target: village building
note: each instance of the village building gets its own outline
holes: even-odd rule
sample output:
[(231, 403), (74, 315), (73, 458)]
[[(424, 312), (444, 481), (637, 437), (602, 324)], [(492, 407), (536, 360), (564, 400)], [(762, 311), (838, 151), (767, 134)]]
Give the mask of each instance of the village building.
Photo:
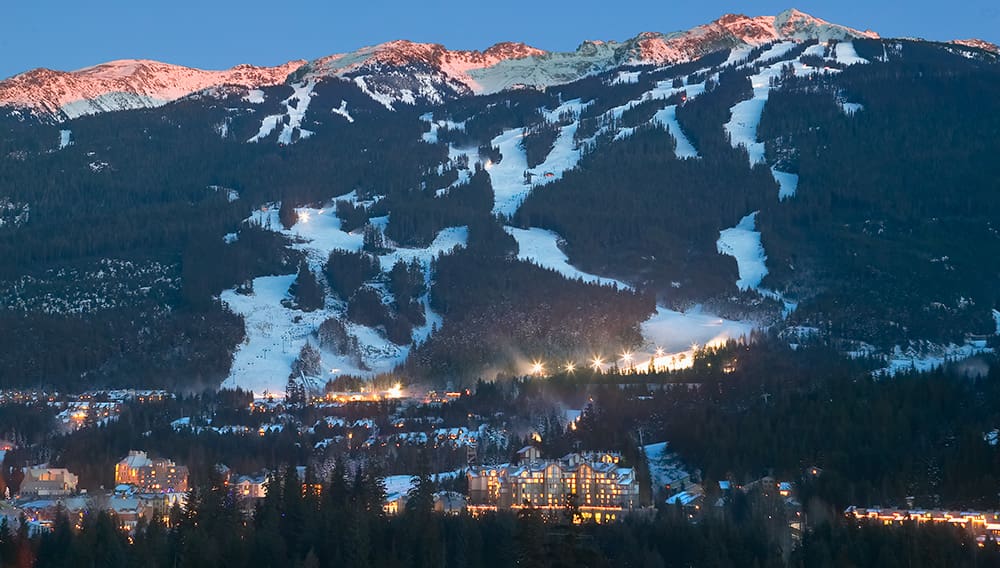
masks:
[(598, 521), (616, 520), (621, 512), (639, 507), (639, 485), (634, 469), (619, 466), (620, 456), (612, 453), (571, 453), (559, 459), (542, 459), (539, 450), (531, 445), (518, 451), (518, 465), (487, 466), (471, 468), (468, 473), (470, 511), (532, 507), (544, 510), (564, 510), (568, 507), (578, 508), (582, 518), (592, 518)]
[(138, 493), (167, 493), (174, 492), (179, 493), (188, 491), (188, 467), (178, 465), (170, 460), (162, 458), (150, 459), (145, 452), (133, 450), (115, 466), (115, 483), (119, 485), (130, 485), (135, 487)]
[(20, 486), (20, 494), (42, 497), (57, 497), (70, 495), (77, 492), (78, 476), (63, 468), (35, 467), (23, 467), (24, 478)]

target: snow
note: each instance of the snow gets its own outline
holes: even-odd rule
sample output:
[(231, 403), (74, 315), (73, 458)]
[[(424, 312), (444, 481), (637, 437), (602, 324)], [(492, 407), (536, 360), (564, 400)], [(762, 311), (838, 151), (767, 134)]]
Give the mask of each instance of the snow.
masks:
[(67, 147), (73, 143), (72, 138), (72, 130), (62, 129), (64, 130), (60, 130), (60, 134), (59, 149), (61, 150)]
[(638, 83), (641, 71), (619, 71), (611, 81), (611, 85), (630, 84)]
[(542, 267), (556, 271), (568, 279), (575, 280), (581, 280), (587, 283), (614, 286), (620, 289), (631, 289), (630, 285), (618, 280), (597, 276), (583, 272), (574, 267), (568, 262), (568, 258), (559, 247), (560, 236), (554, 232), (539, 228), (520, 229), (508, 226), (504, 230), (516, 239), (519, 248), (518, 253), (518, 259), (536, 264)]
[(996, 326), (996, 334), (1000, 336), (1000, 310), (994, 309), (992, 311), (992, 315), (994, 319)]
[(243, 100), (251, 104), (261, 104), (265, 102), (265, 94), (263, 90), (257, 89), (250, 89), (247, 93), (243, 98)]
[[(270, 136), (280, 123), (282, 125), (282, 129), (278, 137), (278, 144), (287, 145), (294, 143), (294, 135), (297, 130), (300, 139), (308, 138), (313, 132), (302, 128), (302, 122), (312, 98), (315, 82), (311, 82), (291, 84), (294, 93), (281, 102), (285, 107), (285, 112), (282, 114), (266, 116), (263, 120), (257, 134), (246, 141), (250, 143), (256, 143)], [(346, 114), (346, 102), (343, 107)], [(349, 121), (354, 121), (348, 116)]]
[(391, 270), (392, 266), (400, 261), (409, 263), (415, 260), (426, 266), (437, 256), (451, 252), (456, 248), (464, 247), (468, 238), (468, 227), (462, 226), (442, 229), (436, 236), (433, 242), (425, 248), (398, 248), (389, 253), (379, 257), (381, 265), (384, 271)]
[(837, 43), (835, 51), (835, 57), (837, 62), (845, 65), (864, 64), (869, 63), (869, 61), (859, 56), (856, 51), (853, 41), (843, 41)]
[(844, 102), (840, 102), (839, 105), (844, 113), (850, 116), (860, 111), (864, 108), (862, 104), (858, 103)]
[[(406, 496), (412, 488), (412, 480), (415, 475), (393, 475), (384, 477), (385, 490), (386, 496), (390, 498), (394, 496)], [(453, 471), (437, 473), (430, 476), (432, 480), (454, 479), (459, 475), (465, 474), (463, 469)]]
[(678, 159), (699, 158), (697, 151), (682, 130), (676, 118), (676, 105), (669, 105), (655, 114), (653, 120), (665, 126), (676, 141), (675, 155)]
[(767, 87), (759, 88), (755, 86), (753, 98), (739, 102), (731, 108), (731, 119), (723, 126), (731, 139), (733, 147), (743, 146), (747, 150), (751, 166), (759, 163), (763, 163), (765, 159), (765, 143), (757, 141), (757, 130), (764, 106), (766, 102), (769, 90)]
[(752, 289), (757, 290), (762, 280), (768, 271), (765, 265), (766, 257), (764, 249), (761, 243), (761, 233), (755, 230), (756, 211), (747, 215), (734, 227), (722, 230), (717, 241), (718, 253), (734, 257), (737, 262), (739, 273), (739, 278), (736, 283), (740, 290)]
[[(284, 126), (278, 140), (279, 144), (288, 145), (293, 142), (293, 133), (298, 130), (300, 138), (304, 139), (310, 136), (313, 132), (300, 128), (311, 100), (315, 82), (309, 82), (305, 83), (298, 83), (292, 85), (294, 91), (292, 96), (282, 102), (286, 105), (288, 121)], [(293, 101), (296, 101), (295, 107), (291, 105)]]
[(731, 49), (728, 58), (720, 65), (723, 67), (739, 63), (748, 57), (753, 48), (752, 46), (747, 45), (745, 46), (736, 47)]
[(787, 198), (795, 195), (800, 177), (796, 174), (780, 171), (773, 167), (772, 166), (771, 171), (773, 177), (779, 185), (779, 200), (783, 200)]
[(256, 67), (244, 65), (221, 71), (197, 69), (148, 60), (119, 60), (69, 72), (38, 69), (24, 73), (0, 82), (0, 106), (12, 106), (35, 109), (58, 120), (111, 111), (158, 107), (180, 98), (226, 85), (237, 85), (253, 89), (283, 83), (290, 73), (302, 65), (305, 61), (293, 61), (277, 67)]
[[(247, 339), (237, 348), (229, 376), (223, 383), (223, 388), (242, 388), (262, 397), (265, 392), (281, 397), (292, 365), (304, 343), (311, 341), (320, 324), (331, 316), (341, 320), (359, 343), (359, 354), (367, 369), (363, 369), (356, 358), (321, 351), (323, 368), (331, 370), (327, 376), (314, 379), (318, 384), (342, 374), (367, 376), (392, 371), (409, 353), (409, 346), (398, 346), (387, 340), (381, 331), (347, 321), (344, 315), (346, 307), (341, 300), (328, 296), (325, 308), (311, 312), (304, 312), (281, 305), (296, 274), (254, 278), (252, 295), (240, 295), (234, 290), (223, 291), (220, 299), (235, 313), (244, 317)], [(319, 275), (332, 249), (359, 251), (363, 244), (363, 234), (360, 230), (353, 233), (344, 232), (335, 213), (335, 203), (322, 208), (305, 207), (296, 209), (299, 220), (291, 229), (283, 229), (278, 218), (279, 206), (273, 205), (253, 213), (249, 221), (285, 235), (292, 241), (291, 248), (303, 251), (311, 270)], [(416, 249), (397, 249), (379, 257), (381, 271), (389, 271), (397, 260), (420, 262), (424, 269), (426, 282), (430, 283), (430, 261), (466, 244), (468, 233), (466, 226), (443, 229), (428, 247)], [(425, 341), (436, 324), (439, 328), (443, 319), (429, 308), (429, 296), (420, 299), (425, 311), (426, 324), (413, 330), (414, 341)], [(357, 201), (353, 192), (337, 199)]]
[[(983, 438), (986, 443), (991, 446), (998, 446), (1000, 443), (1000, 429), (994, 429), (990, 431), (983, 434)], [(2, 454), (0, 454), (0, 461), (2, 461)]]
[[(667, 368), (684, 368), (692, 365), (693, 345), (704, 346), (717, 346), (729, 339), (737, 339), (748, 335), (756, 326), (753, 322), (729, 320), (703, 311), (699, 305), (685, 312), (676, 311), (658, 305), (653, 316), (641, 324), (640, 329), (646, 343), (634, 356), (638, 366), (655, 357), (656, 367)], [(665, 353), (659, 356), (656, 352), (656, 348), (661, 348)]]
[(332, 113), (339, 115), (345, 118), (349, 123), (353, 123), (354, 119), (348, 111), (347, 108), (347, 101), (342, 99), (340, 106), (332, 109)]
[(649, 470), (651, 483), (654, 489), (663, 488), (670, 484), (675, 490), (678, 482), (690, 476), (682, 467), (680, 462), (676, 455), (668, 449), (669, 445), (667, 441), (643, 446), (644, 452)]
[(774, 44), (761, 54), (756, 61), (763, 63), (782, 58), (796, 47), (797, 43), (793, 41), (785, 41)]
[(900, 372), (915, 370), (922, 372), (927, 372), (933, 370), (953, 361), (958, 361), (982, 354), (993, 353), (993, 349), (986, 346), (986, 341), (967, 341), (961, 345), (955, 344), (942, 345), (936, 344), (922, 345), (918, 348), (911, 347), (904, 349), (897, 345), (889, 355), (885, 356), (886, 366), (875, 373), (885, 376), (893, 376)]
[(491, 141), (492, 146), (499, 148), (502, 158), (498, 164), (487, 163), (487, 171), (490, 177), (495, 197), (492, 213), (512, 216), (531, 190), (531, 186), (525, 183), (523, 172), (528, 169), (525, 152), (520, 143), (523, 133), (522, 128), (513, 128), (503, 132)]
[(264, 118), (257, 134), (246, 141), (249, 143), (255, 143), (269, 136), (277, 126), (279, 122), (283, 117), (285, 115), (269, 115)]

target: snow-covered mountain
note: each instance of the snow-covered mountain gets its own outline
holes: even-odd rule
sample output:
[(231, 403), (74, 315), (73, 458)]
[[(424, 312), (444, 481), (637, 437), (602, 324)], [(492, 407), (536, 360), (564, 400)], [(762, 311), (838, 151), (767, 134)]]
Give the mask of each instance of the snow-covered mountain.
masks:
[(840, 40), (858, 37), (878, 37), (875, 33), (837, 25), (793, 9), (774, 16), (751, 17), (731, 14), (689, 30), (667, 33), (645, 32), (625, 41), (585, 41), (574, 52), (548, 52), (521, 43), (503, 42), (482, 51), (450, 50), (441, 45), (398, 40), (317, 59), (311, 62), (293, 61), (277, 67), (238, 66), (224, 71), (209, 71), (146, 60), (120, 60), (70, 72), (36, 69), (0, 82), (0, 106), (26, 108), (46, 117), (62, 120), (100, 112), (155, 107), (213, 86), (232, 85), (255, 88), (285, 83), (290, 74), (295, 81), (340, 78), (354, 82), (373, 99), (392, 109), (393, 104), (436, 103), (462, 96), (493, 93), (523, 86), (541, 88), (571, 82), (590, 74), (625, 65), (664, 65), (690, 61), (712, 52), (742, 46), (755, 46), (780, 40)]
[(540, 88), (571, 82), (594, 73), (625, 65), (666, 65), (691, 61), (713, 52), (743, 46), (756, 46), (780, 40), (841, 40), (859, 37), (879, 37), (875, 32), (858, 30), (830, 23), (791, 8), (775, 16), (751, 17), (731, 14), (689, 30), (667, 33), (645, 32), (623, 42), (607, 41), (585, 41), (574, 52), (548, 52), (518, 43), (500, 43), (484, 51), (451, 51), (440, 45), (405, 41), (394, 41), (348, 53), (320, 58), (303, 67), (297, 74), (312, 79), (342, 77), (353, 81), (377, 100), (390, 107), (394, 102), (412, 103), (418, 100), (433, 103), (468, 94), (487, 94), (524, 86)]
[(249, 65), (239, 65), (227, 70), (209, 71), (147, 60), (119, 60), (70, 72), (57, 71), (41, 68), (17, 75), (0, 83), (0, 105), (30, 109), (39, 114), (60, 120), (103, 112), (160, 106), (201, 90), (224, 85), (235, 85), (252, 88), (283, 83), (290, 73), (306, 62), (292, 61), (276, 67), (260, 67)]

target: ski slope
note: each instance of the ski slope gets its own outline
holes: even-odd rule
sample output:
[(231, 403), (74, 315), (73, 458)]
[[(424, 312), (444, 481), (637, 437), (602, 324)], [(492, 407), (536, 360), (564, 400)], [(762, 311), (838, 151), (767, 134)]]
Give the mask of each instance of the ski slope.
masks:
[(766, 256), (764, 249), (761, 243), (761, 233), (755, 229), (757, 211), (744, 216), (736, 226), (720, 231), (720, 236), (717, 242), (718, 253), (734, 257), (737, 262), (739, 273), (739, 278), (736, 283), (740, 290), (752, 289), (757, 290), (761, 282), (768, 272), (765, 264)]
[(629, 285), (619, 280), (597, 276), (579, 270), (570, 264), (566, 255), (559, 247), (560, 236), (553, 231), (537, 228), (521, 229), (508, 226), (504, 228), (507, 233), (514, 237), (518, 245), (518, 259), (532, 263), (542, 267), (556, 271), (568, 279), (577, 280), (592, 284), (614, 286), (620, 289), (632, 289)]

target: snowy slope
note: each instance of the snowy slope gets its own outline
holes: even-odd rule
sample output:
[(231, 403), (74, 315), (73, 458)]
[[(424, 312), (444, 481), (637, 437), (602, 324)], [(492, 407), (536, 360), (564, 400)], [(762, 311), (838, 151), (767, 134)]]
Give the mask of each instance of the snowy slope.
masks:
[(303, 65), (305, 61), (292, 61), (277, 67), (260, 67), (241, 65), (223, 71), (210, 71), (146, 60), (119, 60), (70, 72), (35, 69), (0, 82), (0, 105), (31, 109), (43, 115), (59, 120), (103, 112), (160, 106), (199, 91), (223, 85), (235, 85), (250, 88), (280, 84), (296, 69)]
[[(347, 321), (345, 304), (329, 294), (324, 309), (306, 312), (281, 305), (289, 296), (288, 291), (296, 274), (255, 278), (253, 282), (253, 294), (244, 295), (232, 290), (224, 291), (220, 298), (234, 312), (245, 319), (246, 339), (237, 349), (229, 376), (223, 383), (224, 388), (241, 388), (261, 395), (265, 391), (281, 397), (293, 362), (306, 341), (316, 346), (315, 333), (321, 323), (331, 317), (341, 320), (350, 334), (358, 339), (360, 359), (321, 351), (323, 368), (329, 373), (314, 380), (319, 383), (343, 374), (366, 376), (390, 371), (407, 357), (410, 347), (391, 343), (381, 331)], [(350, 233), (343, 231), (332, 204), (323, 208), (297, 208), (298, 222), (290, 229), (283, 229), (278, 218), (278, 206), (269, 207), (252, 215), (249, 221), (291, 237), (291, 247), (304, 252), (311, 270), (319, 275), (330, 252), (335, 249), (360, 251), (364, 240), (361, 231)], [(431, 282), (430, 265), (432, 258), (464, 246), (468, 237), (467, 227), (454, 227), (442, 230), (428, 247), (419, 249), (397, 248), (379, 258), (382, 271), (387, 273), (398, 260), (419, 262), (423, 267), (427, 284)], [(421, 298), (427, 323), (413, 331), (413, 341), (425, 341), (434, 326), (442, 323), (441, 317), (430, 309), (427, 295)], [(356, 201), (353, 193), (337, 199)]]
[(544, 268), (554, 270), (569, 279), (582, 281), (593, 284), (614, 286), (621, 289), (632, 289), (629, 285), (618, 280), (601, 277), (578, 270), (569, 263), (568, 258), (559, 247), (560, 236), (552, 231), (538, 228), (521, 229), (507, 226), (504, 230), (514, 237), (518, 245), (518, 259), (534, 263)]
[(765, 265), (766, 257), (761, 241), (760, 232), (755, 230), (757, 211), (747, 215), (734, 227), (722, 230), (717, 243), (719, 253), (734, 257), (737, 262), (739, 273), (739, 278), (736, 283), (740, 290), (757, 289), (768, 271)]

